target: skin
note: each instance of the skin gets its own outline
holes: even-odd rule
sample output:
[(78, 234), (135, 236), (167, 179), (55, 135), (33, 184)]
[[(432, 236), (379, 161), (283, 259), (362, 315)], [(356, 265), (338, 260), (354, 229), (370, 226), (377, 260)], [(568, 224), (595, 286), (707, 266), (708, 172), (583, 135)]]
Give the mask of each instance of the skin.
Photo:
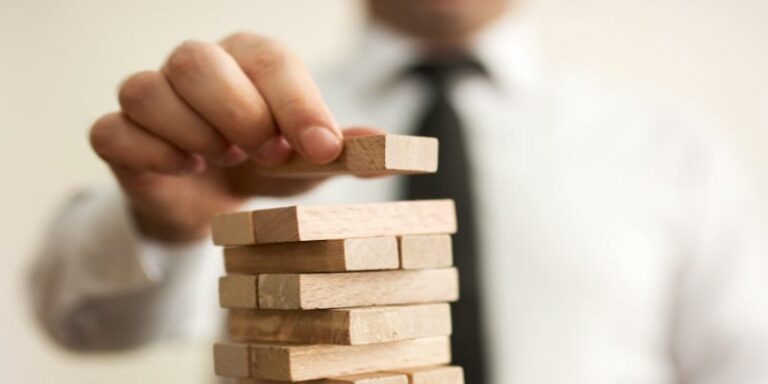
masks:
[[(210, 234), (210, 219), (215, 213), (236, 210), (253, 196), (287, 196), (305, 192), (322, 183), (321, 179), (273, 179), (257, 176), (255, 168), (283, 163), (292, 156), (300, 156), (319, 164), (331, 162), (341, 153), (341, 137), (381, 133), (371, 128), (340, 129), (303, 64), (275, 41), (254, 34), (240, 33), (228, 37), (218, 43), (186, 41), (174, 49), (160, 70), (135, 73), (124, 81), (119, 90), (120, 110), (103, 116), (95, 122), (90, 131), (92, 149), (109, 165), (129, 202), (138, 226), (145, 236), (166, 242), (181, 243), (198, 240)], [(368, 0), (370, 17), (422, 40), (434, 50), (452, 49), (466, 43), (472, 35), (499, 15), (506, 6), (507, 0), (457, 0), (447, 1), (425, 0)]]
[(437, 53), (450, 52), (463, 49), (471, 40), (474, 35), (506, 12), (510, 6), (511, 0), (367, 0), (367, 6), (368, 12), (371, 18), (384, 23), (396, 30), (421, 40), (424, 49)]

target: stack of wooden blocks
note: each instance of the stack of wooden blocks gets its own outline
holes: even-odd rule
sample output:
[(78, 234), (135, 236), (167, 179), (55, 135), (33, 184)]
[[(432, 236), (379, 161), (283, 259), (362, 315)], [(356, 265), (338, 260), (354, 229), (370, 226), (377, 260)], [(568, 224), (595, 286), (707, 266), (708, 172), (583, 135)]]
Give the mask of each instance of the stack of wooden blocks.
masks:
[[(227, 275), (219, 280), (220, 305), (228, 310), (228, 342), (215, 344), (214, 350), (216, 375), (238, 379), (238, 383), (397, 384), (464, 384), (461, 367), (450, 366), (450, 346), (451, 322), (449, 302), (458, 300), (458, 275), (453, 263), (450, 235), (456, 231), (455, 209), (452, 200), (424, 200), (363, 204), (297, 206), (218, 215), (213, 222), (214, 242), (223, 246)], [(273, 175), (392, 174), (435, 172), (437, 165), (437, 141), (429, 138), (384, 135), (346, 139), (343, 155), (331, 164), (316, 166), (298, 160), (269, 170)]]

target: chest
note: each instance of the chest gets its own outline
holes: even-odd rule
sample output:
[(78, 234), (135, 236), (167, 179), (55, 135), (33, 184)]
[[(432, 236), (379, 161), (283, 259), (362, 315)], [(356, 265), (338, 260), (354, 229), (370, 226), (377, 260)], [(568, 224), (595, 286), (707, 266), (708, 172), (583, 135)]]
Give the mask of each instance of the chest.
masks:
[[(675, 239), (677, 193), (673, 180), (666, 176), (670, 164), (631, 134), (633, 129), (611, 130), (613, 122), (593, 116), (563, 112), (554, 104), (535, 99), (513, 102), (481, 88), (470, 86), (453, 98), (463, 121), (471, 156), (474, 191), (479, 205), (477, 214), (482, 251), (479, 257), (486, 326), (492, 337), (496, 365), (504, 378), (524, 372), (548, 372), (543, 367), (517, 366), (525, 362), (564, 361), (574, 366), (563, 372), (579, 372), (600, 359), (614, 359), (617, 373), (646, 364), (656, 368), (665, 349), (674, 284), (677, 247)], [(416, 88), (405, 87), (373, 104), (362, 99), (336, 99), (334, 108), (342, 124), (376, 125), (393, 133), (412, 133), (424, 104), (424, 95)], [(371, 182), (345, 180), (327, 188), (347, 191), (347, 200), (353, 195), (376, 199), (395, 199), (399, 180), (390, 179)], [(605, 367), (592, 372), (612, 373)]]

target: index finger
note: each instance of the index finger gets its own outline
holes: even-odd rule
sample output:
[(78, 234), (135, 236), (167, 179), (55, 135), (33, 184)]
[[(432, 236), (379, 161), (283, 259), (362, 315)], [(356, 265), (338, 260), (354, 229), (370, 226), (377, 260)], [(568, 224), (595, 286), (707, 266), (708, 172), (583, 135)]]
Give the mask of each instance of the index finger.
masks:
[(342, 150), (342, 134), (321, 96), (320, 91), (304, 66), (288, 52), (273, 41), (259, 36), (248, 34), (237, 34), (224, 40), (221, 45), (238, 63), (264, 98), (270, 109), (281, 133), (296, 151), (310, 161), (321, 164), (327, 163), (337, 158)]

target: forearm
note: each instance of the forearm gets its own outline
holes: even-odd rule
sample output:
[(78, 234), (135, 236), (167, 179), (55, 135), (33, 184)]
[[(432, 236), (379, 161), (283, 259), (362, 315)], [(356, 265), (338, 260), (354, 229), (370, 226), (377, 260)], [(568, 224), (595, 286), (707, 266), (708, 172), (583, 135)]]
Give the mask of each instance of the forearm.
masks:
[(35, 311), (43, 326), (57, 342), (71, 349), (85, 350), (126, 348), (139, 345), (158, 338), (199, 332), (201, 328), (209, 328), (217, 315), (210, 292), (215, 293), (215, 279), (221, 262), (210, 255), (212, 249), (205, 241), (190, 245), (173, 247), (147, 242), (138, 235), (124, 201), (116, 189), (88, 191), (70, 202), (55, 220), (43, 242), (44, 246), (37, 259), (29, 281)]

